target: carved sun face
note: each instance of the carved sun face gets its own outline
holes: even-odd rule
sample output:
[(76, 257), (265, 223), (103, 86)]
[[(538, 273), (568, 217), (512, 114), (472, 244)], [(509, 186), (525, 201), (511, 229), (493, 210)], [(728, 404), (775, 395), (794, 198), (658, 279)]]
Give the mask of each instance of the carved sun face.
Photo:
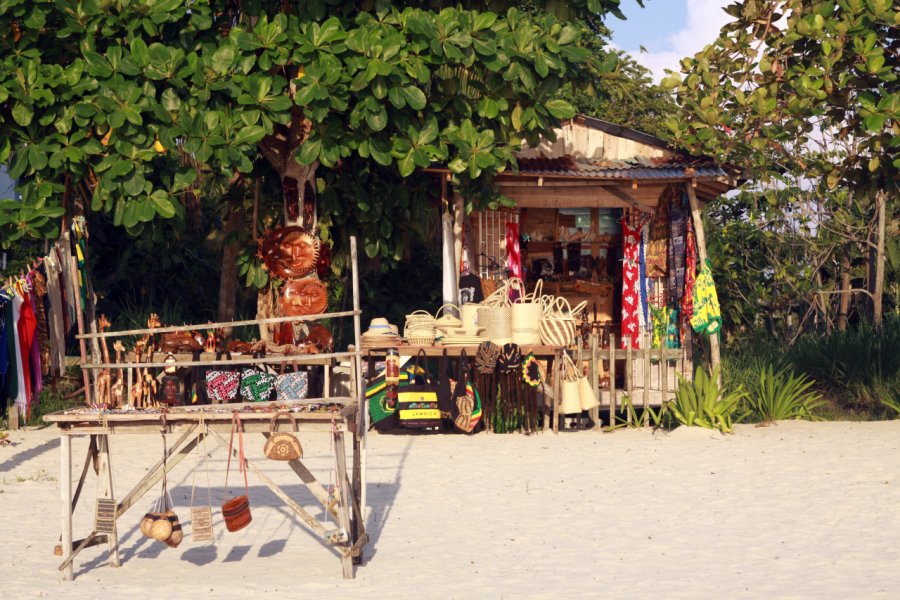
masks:
[(316, 279), (307, 279), (305, 280), (291, 280), (284, 288), (282, 303), (283, 312), (287, 316), (302, 316), (320, 314), (326, 310), (328, 301), (326, 286)]
[(262, 244), (262, 251), (263, 259), (268, 269), (276, 276), (285, 279), (302, 277), (310, 273), (315, 269), (319, 256), (320, 242), (313, 234), (301, 227), (284, 227), (275, 230), (266, 236)]

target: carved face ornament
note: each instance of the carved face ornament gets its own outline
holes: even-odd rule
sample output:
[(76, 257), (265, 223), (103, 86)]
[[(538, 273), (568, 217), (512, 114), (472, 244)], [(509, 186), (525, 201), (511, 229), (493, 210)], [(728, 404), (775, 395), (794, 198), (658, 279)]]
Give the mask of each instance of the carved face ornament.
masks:
[(314, 271), (316, 267), (320, 250), (320, 241), (312, 233), (301, 227), (292, 226), (275, 229), (266, 236), (262, 244), (262, 257), (269, 271), (278, 277), (285, 279), (302, 277)]
[(290, 280), (284, 287), (282, 302), (283, 313), (287, 316), (303, 316), (319, 314), (323, 313), (327, 308), (328, 299), (326, 286), (316, 279)]

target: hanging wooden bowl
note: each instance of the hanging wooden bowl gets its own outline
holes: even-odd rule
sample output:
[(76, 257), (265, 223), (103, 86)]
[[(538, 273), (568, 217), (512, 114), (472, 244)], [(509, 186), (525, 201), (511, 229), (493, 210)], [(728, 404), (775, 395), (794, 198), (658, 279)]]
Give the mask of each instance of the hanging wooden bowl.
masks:
[(320, 251), (320, 242), (318, 238), (305, 228), (293, 226), (276, 229), (268, 233), (263, 240), (261, 250), (264, 263), (271, 273), (280, 278), (286, 279), (302, 277), (316, 270)]
[(316, 278), (298, 279), (291, 280), (284, 286), (282, 298), (282, 311), (285, 316), (304, 316), (320, 314), (327, 310), (328, 300), (327, 287)]

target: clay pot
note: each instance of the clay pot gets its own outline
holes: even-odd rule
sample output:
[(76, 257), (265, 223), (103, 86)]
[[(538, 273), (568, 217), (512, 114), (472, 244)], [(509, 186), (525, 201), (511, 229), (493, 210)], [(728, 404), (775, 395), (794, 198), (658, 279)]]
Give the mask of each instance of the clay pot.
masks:
[(140, 522), (140, 530), (143, 535), (147, 537), (151, 537), (151, 530), (153, 522), (159, 517), (158, 513), (148, 512), (143, 517)]

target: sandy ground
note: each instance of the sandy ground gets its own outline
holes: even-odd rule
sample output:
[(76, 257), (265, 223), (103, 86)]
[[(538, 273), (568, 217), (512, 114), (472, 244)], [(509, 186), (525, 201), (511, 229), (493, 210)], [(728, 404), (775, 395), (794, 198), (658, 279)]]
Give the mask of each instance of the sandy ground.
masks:
[[(105, 546), (87, 549), (75, 561), (75, 582), (61, 582), (52, 548), (59, 536), (59, 443), (53, 428), (11, 433), (15, 446), (0, 447), (0, 593), (3, 598), (55, 597), (76, 598), (252, 598), (307, 598), (316, 593), (332, 598), (900, 598), (900, 421), (874, 423), (783, 423), (765, 428), (739, 425), (731, 436), (684, 428), (669, 433), (628, 430), (607, 434), (588, 432), (535, 435), (419, 436), (371, 435), (369, 459), (369, 527), (373, 542), (355, 581), (341, 580), (340, 561), (287, 512), (274, 495), (251, 476), (252, 525), (241, 533), (227, 533), (219, 516), (226, 453), (216, 448), (210, 461), (216, 536), (214, 544), (192, 544), (189, 525), (184, 543), (175, 550), (142, 537), (137, 529), (139, 516), (153, 503), (149, 495), (119, 521), (122, 568), (108, 568)], [(159, 438), (118, 435), (111, 442), (116, 490), (121, 497), (162, 452)], [(188, 521), (193, 457), (178, 466), (170, 480), (178, 514)], [(310, 468), (327, 482), (330, 470), (329, 444), (323, 435), (303, 440)], [(263, 468), (304, 506), (314, 503), (285, 465), (269, 462)], [(92, 499), (76, 513), (76, 539), (89, 529)], [(77, 438), (73, 445), (78, 473), (87, 441)], [(249, 455), (261, 456), (262, 438), (248, 437)], [(95, 480), (90, 476), (85, 490), (92, 498)], [(205, 499), (205, 484), (197, 492)]]

